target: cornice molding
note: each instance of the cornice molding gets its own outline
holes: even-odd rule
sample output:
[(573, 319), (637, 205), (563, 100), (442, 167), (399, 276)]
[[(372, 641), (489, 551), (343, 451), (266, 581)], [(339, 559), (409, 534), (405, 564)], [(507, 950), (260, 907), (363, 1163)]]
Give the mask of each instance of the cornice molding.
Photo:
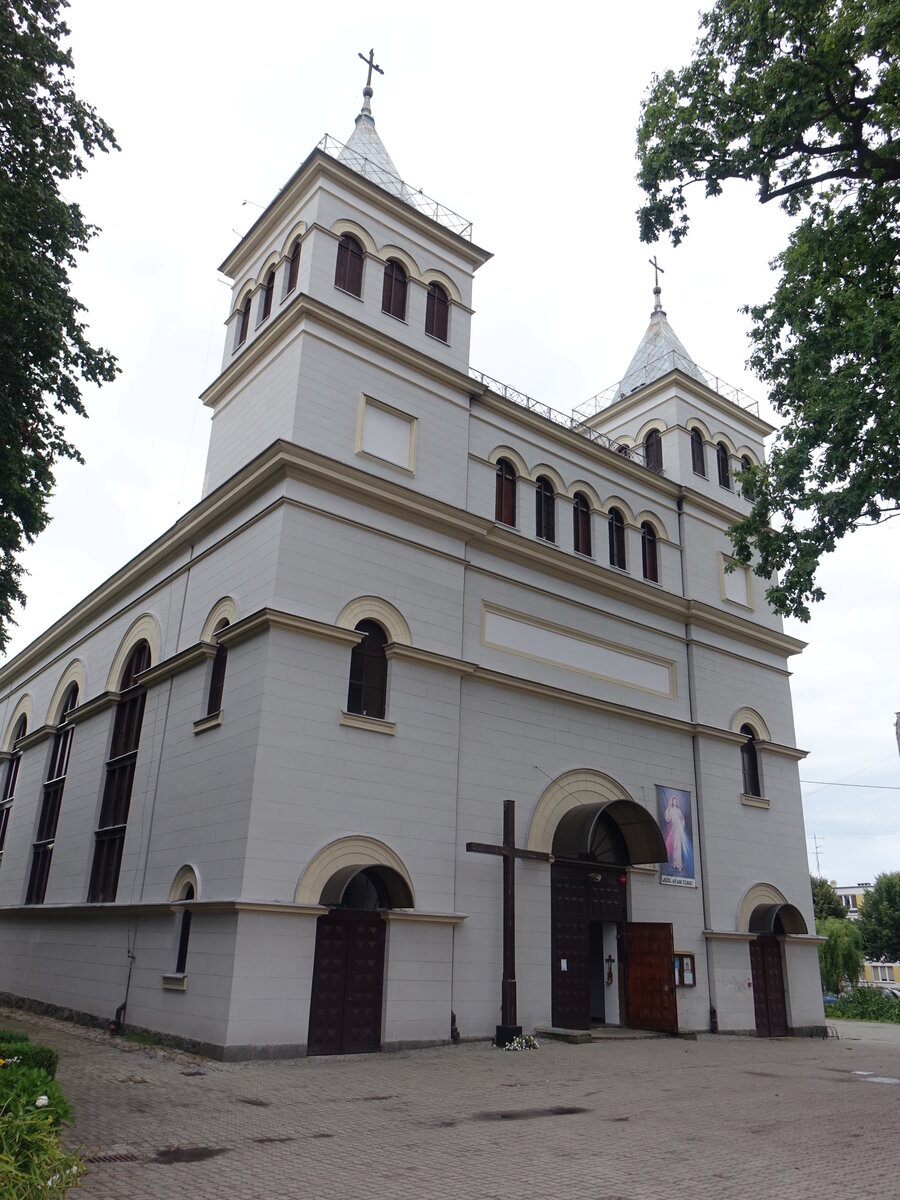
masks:
[(115, 706), (120, 698), (120, 693), (116, 692), (106, 691), (71, 710), (67, 715), (67, 721), (71, 724), (77, 724), (94, 716), (98, 713)]
[(47, 740), (56, 734), (58, 727), (57, 725), (45, 724), (19, 740), (15, 745), (16, 751), (25, 751)]
[(218, 642), (228, 647), (272, 629), (278, 629), (335, 642), (347, 646), (354, 646), (360, 642), (364, 634), (338, 626), (283, 611), (265, 607), (230, 625), (218, 634)]
[(776, 755), (797, 761), (801, 761), (807, 757), (809, 752), (798, 748), (770, 741), (758, 740), (755, 744), (757, 750)]
[(464, 660), (411, 646), (402, 645), (397, 643), (391, 643), (385, 647), (385, 654), (388, 659), (413, 663), (459, 675), (470, 675), (477, 669), (476, 664)]
[[(706, 384), (695, 379), (678, 368), (674, 368), (664, 375), (615, 402), (604, 413), (609, 414), (615, 409), (616, 415), (622, 414), (652, 398), (672, 385), (678, 385), (681, 389), (713, 406), (721, 415), (735, 422), (737, 413), (744, 423), (762, 438), (774, 432), (775, 428), (762, 418), (728, 400)], [(601, 413), (585, 422), (595, 428), (599, 428), (598, 419)]]
[(206, 660), (215, 657), (216, 645), (209, 643), (199, 642), (162, 661), (136, 676), (136, 681), (146, 688), (152, 687)]

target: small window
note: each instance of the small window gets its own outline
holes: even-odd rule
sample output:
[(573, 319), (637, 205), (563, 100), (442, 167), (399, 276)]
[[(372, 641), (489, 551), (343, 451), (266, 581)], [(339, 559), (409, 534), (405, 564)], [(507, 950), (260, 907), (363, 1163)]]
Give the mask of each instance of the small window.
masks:
[(370, 620), (364, 620), (356, 625), (356, 631), (365, 635), (351, 652), (350, 673), (347, 706), (348, 713), (384, 719), (386, 710), (387, 664), (385, 649), (388, 640), (385, 632), (379, 624)]
[[(179, 940), (176, 962), (175, 973), (181, 975), (185, 974), (191, 925), (191, 912), (186, 906), (182, 911)], [(192, 901), (195, 897), (193, 885), (187, 883), (181, 901)]]
[(649, 522), (643, 522), (641, 526), (642, 568), (644, 579), (654, 582), (659, 582), (657, 533)]
[(382, 310), (393, 317), (403, 321), (406, 317), (407, 289), (407, 274), (402, 264), (394, 260), (388, 260), (385, 266), (383, 284)]
[(275, 271), (273, 267), (267, 274), (263, 290), (262, 303), (260, 319), (260, 324), (269, 317), (271, 313), (274, 290), (275, 276)]
[(440, 284), (433, 282), (429, 284), (426, 305), (426, 312), (425, 333), (444, 342), (448, 342), (449, 312), (449, 301), (447, 293)]
[(729, 458), (729, 452), (727, 447), (723, 442), (719, 442), (716, 448), (718, 479), (719, 485), (730, 490), (732, 486)]
[(2, 863), (3, 851), (11, 809), (15, 796), (16, 786), (21, 758), (21, 750), (16, 750), (16, 744), (27, 734), (27, 719), (23, 714), (17, 723), (12, 740), (12, 755), (8, 761), (2, 794), (0, 798), (0, 863)]
[(66, 694), (61, 710), (59, 727), (55, 736), (44, 786), (36, 839), (33, 845), (32, 861), (26, 897), (26, 904), (40, 904), (44, 902), (70, 755), (73, 732), (73, 726), (67, 722), (68, 715), (77, 705), (79, 693), (78, 684), (72, 684)]
[(577, 492), (574, 497), (573, 508), (573, 544), (575, 552), (590, 556), (592, 552), (591, 539), (591, 511), (589, 501), (583, 493)]
[[(220, 712), (221, 708), (227, 661), (227, 648), (222, 642), (218, 642), (210, 674), (210, 682), (207, 700), (207, 715), (211, 716)], [(221, 632), (228, 627), (229, 621), (223, 620), (218, 623), (214, 632), (214, 639)]]
[(293, 244), (290, 254), (286, 286), (286, 293), (292, 292), (297, 286), (301, 248), (299, 239)]
[(364, 252), (359, 242), (349, 234), (342, 234), (337, 251), (335, 278), (335, 286), (340, 289), (360, 298), (362, 294), (362, 284)]
[(517, 479), (515, 468), (508, 460), (502, 458), (497, 461), (495, 492), (495, 520), (508, 526), (515, 527), (516, 521), (516, 497)]
[(746, 739), (741, 748), (742, 776), (743, 793), (748, 796), (755, 797), (762, 797), (755, 732), (749, 724), (741, 725), (740, 732)]
[(658, 430), (653, 429), (648, 432), (644, 443), (645, 465), (655, 472), (662, 472), (663, 468), (662, 439)]
[(705, 478), (706, 473), (705, 447), (702, 433), (699, 429), (693, 428), (690, 435), (691, 441), (691, 450), (692, 466), (693, 472)]
[(536, 536), (550, 542), (555, 542), (555, 493), (552, 483), (548, 478), (542, 476), (537, 479), (535, 498), (535, 528)]
[(740, 460), (741, 464), (741, 469), (744, 471), (748, 470), (753, 466), (752, 461), (748, 455), (743, 455)]
[(631, 458), (631, 447), (624, 443), (620, 443), (615, 446), (615, 452), (625, 458)]
[(609, 510), (608, 524), (609, 528), (609, 560), (610, 565), (626, 570), (625, 524), (623, 515), (616, 507)]
[(237, 331), (236, 348), (245, 342), (248, 335), (252, 297), (248, 294), (242, 307)]

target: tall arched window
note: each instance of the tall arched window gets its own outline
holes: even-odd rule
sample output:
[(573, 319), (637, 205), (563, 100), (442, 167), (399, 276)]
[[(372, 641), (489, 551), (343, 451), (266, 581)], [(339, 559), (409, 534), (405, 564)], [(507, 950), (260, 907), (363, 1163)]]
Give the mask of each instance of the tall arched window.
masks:
[(609, 559), (610, 565), (626, 570), (625, 524), (623, 514), (617, 508), (610, 508), (608, 522), (609, 534)]
[(221, 708), (227, 661), (227, 648), (224, 643), (217, 640), (217, 635), (229, 626), (228, 620), (223, 619), (215, 626), (214, 637), (217, 641), (217, 646), (210, 674), (210, 681), (207, 702), (207, 715), (211, 716), (220, 712)]
[(448, 342), (449, 314), (449, 299), (446, 291), (439, 283), (433, 282), (429, 284), (426, 302), (426, 310), (425, 333), (444, 342)]
[(406, 316), (407, 292), (407, 274), (402, 264), (392, 259), (385, 264), (383, 284), (382, 311), (400, 320), (405, 320)]
[[(178, 948), (175, 971), (175, 975), (185, 975), (191, 924), (191, 912), (186, 906), (182, 911)], [(189, 883), (184, 886), (182, 897), (179, 898), (183, 901), (192, 901), (195, 897), (194, 886)]]
[(495, 495), (495, 520), (512, 527), (516, 525), (516, 495), (517, 479), (515, 468), (507, 459), (502, 458), (497, 461), (496, 472)]
[(739, 731), (746, 739), (741, 748), (742, 777), (743, 795), (755, 797), (761, 797), (759, 765), (756, 743), (757, 739), (754, 729), (748, 724), (743, 724)]
[(692, 468), (693, 472), (705, 478), (706, 474), (705, 447), (702, 433), (699, 429), (693, 428), (690, 435), (691, 441), (691, 450)]
[(659, 431), (652, 429), (647, 433), (644, 444), (645, 465), (650, 469), (656, 472), (662, 472), (663, 468), (662, 440)]
[(95, 847), (87, 900), (91, 902), (115, 901), (125, 837), (146, 696), (145, 690), (135, 678), (150, 667), (150, 651), (148, 643), (142, 640), (133, 649), (125, 667), (120, 684), (120, 696), (116, 709), (98, 828), (95, 834)]
[(360, 298), (362, 294), (362, 284), (364, 252), (360, 243), (348, 233), (341, 236), (337, 251), (335, 278), (335, 286), (340, 289)]
[(77, 705), (79, 693), (78, 685), (73, 683), (67, 691), (62, 705), (58, 728), (56, 732), (44, 785), (36, 838), (33, 846), (32, 863), (25, 903), (40, 904), (44, 902), (64, 787), (68, 768), (73, 732), (73, 727), (67, 720), (69, 714)]
[(550, 542), (555, 542), (555, 493), (552, 482), (546, 476), (541, 476), (536, 480), (535, 505), (535, 528), (536, 536)]
[(19, 741), (27, 735), (27, 717), (23, 714), (16, 725), (12, 740), (12, 754), (8, 761), (2, 794), (0, 798), (0, 863), (2, 863), (3, 851), (11, 810), (15, 797), (16, 786), (21, 758), (21, 750), (16, 748)]
[(659, 578), (658, 561), (658, 548), (656, 531), (649, 522), (643, 522), (641, 526), (642, 568), (644, 579), (657, 583)]
[(716, 447), (718, 477), (718, 481), (721, 486), (730, 490), (732, 486), (731, 479), (729, 457), (729, 452), (727, 447), (724, 442), (719, 442)]
[(243, 344), (246, 340), (248, 334), (252, 299), (252, 295), (248, 294), (241, 309), (241, 314), (238, 322), (235, 348)]
[(385, 649), (388, 639), (384, 630), (377, 622), (366, 619), (358, 623), (355, 629), (365, 635), (351, 652), (350, 674), (346, 712), (383, 719), (386, 711), (387, 661)]
[(289, 293), (295, 289), (298, 281), (299, 264), (301, 251), (301, 244), (299, 239), (294, 242), (290, 254), (285, 293)]
[(275, 271), (273, 267), (267, 274), (263, 289), (262, 304), (260, 318), (260, 323), (264, 321), (269, 317), (271, 313), (274, 290), (275, 276)]
[(592, 554), (591, 537), (591, 511), (588, 499), (582, 492), (577, 492), (574, 497), (573, 506), (573, 546), (575, 551), (588, 556)]

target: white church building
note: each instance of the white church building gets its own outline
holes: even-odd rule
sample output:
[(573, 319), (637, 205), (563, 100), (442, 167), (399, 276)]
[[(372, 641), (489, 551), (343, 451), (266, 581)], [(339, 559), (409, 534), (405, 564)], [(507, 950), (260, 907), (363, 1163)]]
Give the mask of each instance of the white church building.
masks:
[(584, 1031), (605, 1023), (661, 1030), (789, 1034), (823, 1023), (789, 680), (789, 657), (803, 649), (766, 605), (759, 579), (730, 561), (727, 527), (748, 508), (735, 477), (743, 461), (760, 462), (770, 427), (741, 393), (723, 391), (695, 365), (668, 322), (657, 286), (649, 325), (619, 386), (565, 417), (469, 368), (473, 275), (488, 258), (464, 219), (403, 185), (374, 127), (370, 87), (348, 143), (323, 139), (221, 265), (234, 287), (220, 374), (201, 397), (213, 418), (203, 497), (182, 519), (0, 669), (0, 1000), (169, 1034), (225, 1059), (364, 1051), (494, 1035), (497, 1026)]

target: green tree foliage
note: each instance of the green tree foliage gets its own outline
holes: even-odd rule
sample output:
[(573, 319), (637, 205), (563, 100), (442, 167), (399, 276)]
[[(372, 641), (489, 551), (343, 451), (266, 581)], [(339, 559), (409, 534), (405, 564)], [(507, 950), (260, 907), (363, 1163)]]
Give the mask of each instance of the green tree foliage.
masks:
[(865, 897), (858, 922), (868, 958), (877, 960), (900, 961), (900, 871), (878, 875), (873, 888)]
[(897, 513), (900, 494), (897, 448), (900, 438), (900, 194), (900, 0), (721, 0), (701, 18), (701, 34), (689, 66), (653, 79), (638, 129), (639, 181), (648, 198), (638, 215), (642, 240), (652, 242), (667, 232), (676, 246), (688, 232), (686, 188), (701, 183), (707, 196), (718, 196), (726, 179), (755, 181), (761, 203), (778, 202), (796, 221), (785, 250), (773, 262), (779, 281), (771, 300), (747, 309), (752, 317), (750, 363), (783, 421), (767, 465), (741, 472), (742, 491), (752, 500), (752, 511), (730, 531), (736, 557), (765, 578), (781, 573), (766, 593), (777, 611), (809, 619), (808, 603), (824, 596), (814, 577), (820, 560), (844, 534)]
[(845, 919), (846, 913), (843, 904), (834, 887), (824, 877), (810, 876), (815, 919), (818, 921), (830, 917), (838, 919)]
[(833, 917), (815, 921), (817, 933), (827, 940), (818, 947), (822, 983), (825, 990), (837, 993), (844, 983), (855, 985), (861, 971), (864, 955), (862, 938), (855, 922)]
[(90, 345), (81, 315), (85, 309), (70, 292), (69, 272), (96, 230), (86, 222), (78, 205), (63, 198), (59, 185), (85, 172), (85, 157), (116, 145), (112, 130), (90, 107), (76, 98), (70, 77), (72, 58), (64, 43), (70, 32), (59, 16), (67, 0), (0, 0), (0, 431), (0, 650), (7, 644), (13, 603), (24, 602), (21, 565), (15, 557), (48, 524), (47, 503), (54, 485), (54, 463), (60, 458), (81, 459), (77, 449), (67, 439), (61, 420), (68, 411), (85, 416), (80, 385), (112, 380), (117, 370), (113, 356)]

